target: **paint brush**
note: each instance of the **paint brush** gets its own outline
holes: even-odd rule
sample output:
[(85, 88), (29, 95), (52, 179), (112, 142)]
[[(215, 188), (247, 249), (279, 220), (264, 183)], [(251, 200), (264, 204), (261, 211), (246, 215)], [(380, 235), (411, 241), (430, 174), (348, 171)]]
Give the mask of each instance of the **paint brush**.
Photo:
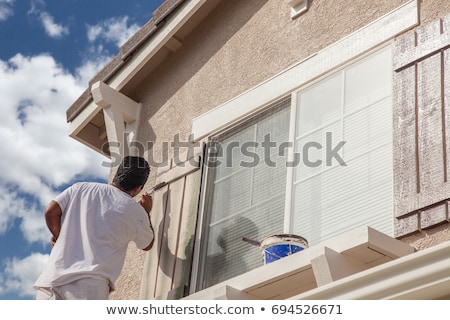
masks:
[(167, 185), (167, 182), (162, 182), (157, 184), (147, 192), (147, 195), (151, 195), (151, 194)]

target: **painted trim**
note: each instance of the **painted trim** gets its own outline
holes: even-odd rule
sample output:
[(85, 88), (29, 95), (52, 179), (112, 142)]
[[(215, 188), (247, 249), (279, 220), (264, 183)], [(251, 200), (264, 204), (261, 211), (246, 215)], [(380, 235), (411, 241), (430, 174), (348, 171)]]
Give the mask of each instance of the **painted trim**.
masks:
[(128, 145), (135, 139), (138, 124), (138, 120), (141, 109), (141, 104), (134, 101), (128, 97), (112, 88), (103, 82), (100, 81), (93, 84), (91, 91), (95, 104), (101, 109), (103, 109), (106, 131), (111, 155), (119, 155), (124, 156), (129, 155)]
[(359, 30), (310, 57), (289, 68), (246, 92), (194, 119), (192, 125), (192, 131), (195, 142), (231, 125), (239, 120), (298, 88), (327, 72), (387, 41), (419, 24), (417, 0), (412, 0)]

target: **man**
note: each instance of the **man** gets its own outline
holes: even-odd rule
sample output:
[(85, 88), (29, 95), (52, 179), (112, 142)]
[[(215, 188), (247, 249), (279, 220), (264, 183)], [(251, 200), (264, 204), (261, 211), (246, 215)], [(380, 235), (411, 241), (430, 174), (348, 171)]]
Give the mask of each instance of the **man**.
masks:
[(152, 206), (152, 197), (143, 193), (139, 203), (132, 198), (140, 193), (149, 175), (150, 168), (146, 160), (140, 157), (125, 157), (119, 167), (111, 185), (106, 184), (85, 182), (75, 184), (64, 191), (49, 203), (45, 210), (45, 218), (49, 229), (52, 235), (51, 241), (53, 246), (49, 260), (43, 272), (33, 286), (37, 291), (36, 299), (56, 300), (71, 299), (89, 300), (108, 299), (109, 293), (114, 290), (114, 284), (122, 269), (128, 245), (131, 241), (135, 243), (137, 247), (146, 251), (152, 248), (154, 235), (149, 216)]

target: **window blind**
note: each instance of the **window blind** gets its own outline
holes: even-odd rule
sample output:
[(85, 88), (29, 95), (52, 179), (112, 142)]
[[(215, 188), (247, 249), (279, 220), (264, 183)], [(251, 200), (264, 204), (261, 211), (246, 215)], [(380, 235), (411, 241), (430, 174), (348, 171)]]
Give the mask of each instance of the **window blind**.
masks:
[(286, 154), (278, 149), (280, 145), (288, 141), (289, 131), (290, 99), (286, 99), (269, 108), (267, 112), (262, 113), (223, 134), (214, 138), (215, 143), (212, 147), (218, 152), (213, 161), (209, 161), (207, 177), (207, 197), (203, 210), (205, 218), (203, 234), (199, 288), (204, 288), (238, 275), (262, 265), (263, 260), (258, 247), (243, 241), (243, 236), (258, 241), (263, 238), (283, 231), (286, 182)]
[[(292, 228), (293, 232), (306, 238), (310, 245), (315, 244), (361, 225), (367, 225), (387, 234), (392, 234), (392, 101), (392, 61), (390, 48), (386, 48), (299, 92), (297, 96), (297, 110), (295, 153), (305, 151), (304, 145), (313, 142), (323, 148), (311, 148), (308, 155), (303, 154), (314, 166), (308, 166), (303, 160), (294, 170), (292, 205)], [(331, 165), (326, 162), (330, 159), (330, 150), (337, 148), (341, 140), (344, 144), (337, 154), (345, 161), (343, 165), (331, 157)]]

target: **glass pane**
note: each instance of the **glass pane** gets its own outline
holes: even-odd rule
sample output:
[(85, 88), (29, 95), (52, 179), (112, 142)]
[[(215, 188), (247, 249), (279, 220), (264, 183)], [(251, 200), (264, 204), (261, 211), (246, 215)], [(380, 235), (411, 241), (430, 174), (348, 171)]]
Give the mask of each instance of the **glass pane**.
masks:
[(217, 176), (222, 178), (229, 175), (234, 173), (241, 163), (250, 161), (241, 151), (240, 153), (240, 148), (249, 142), (255, 141), (255, 124), (246, 128), (244, 128), (238, 133), (231, 138), (221, 141), (217, 144), (218, 152), (217, 156), (217, 160), (222, 164), (216, 168), (217, 172)]
[(203, 256), (199, 282), (199, 290), (238, 275), (262, 265), (263, 260), (258, 247), (243, 241), (243, 237), (258, 241), (265, 237), (283, 231), (285, 200), (286, 176), (286, 156), (279, 148), (281, 144), (288, 141), (289, 130), (290, 100), (285, 100), (265, 113), (257, 116), (227, 133), (214, 139), (221, 145), (222, 153), (222, 163), (218, 168), (208, 168), (208, 180), (207, 201), (203, 210), (205, 217), (206, 226), (203, 233), (202, 252)]
[(345, 118), (344, 125), (344, 139), (346, 142), (343, 148), (344, 148), (345, 159), (351, 159), (364, 153), (376, 147), (390, 142), (385, 138), (390, 136), (392, 132), (392, 123), (390, 119), (391, 109), (391, 105), (390, 98), (386, 98), (379, 102), (353, 113)]
[(347, 69), (345, 73), (345, 112), (347, 113), (376, 102), (389, 96), (392, 88), (392, 65), (391, 50), (385, 50), (363, 60)]
[[(327, 150), (327, 136), (330, 138), (333, 145), (338, 144), (341, 140), (342, 133), (341, 122), (339, 121), (326, 126), (321, 130), (315, 131), (301, 138), (296, 142), (295, 151), (300, 160), (298, 164), (295, 168), (295, 180), (297, 181), (307, 178), (324, 170), (328, 167), (326, 154)], [(340, 154), (343, 158), (343, 150), (337, 154)], [(331, 165), (336, 165), (336, 161), (332, 161)]]
[(390, 146), (387, 145), (348, 162), (346, 167), (338, 167), (301, 182), (294, 186), (294, 209), (296, 213), (294, 217), (293, 228), (294, 233), (305, 237), (311, 245), (336, 236), (344, 232), (363, 225), (370, 226), (388, 234), (392, 233), (392, 175), (392, 161), (384, 154), (391, 154)]
[(301, 136), (310, 131), (319, 128), (328, 123), (336, 120), (340, 118), (342, 110), (342, 75), (338, 74), (316, 84), (302, 91), (298, 95), (297, 104), (303, 106), (298, 110), (297, 121), (297, 137)]

